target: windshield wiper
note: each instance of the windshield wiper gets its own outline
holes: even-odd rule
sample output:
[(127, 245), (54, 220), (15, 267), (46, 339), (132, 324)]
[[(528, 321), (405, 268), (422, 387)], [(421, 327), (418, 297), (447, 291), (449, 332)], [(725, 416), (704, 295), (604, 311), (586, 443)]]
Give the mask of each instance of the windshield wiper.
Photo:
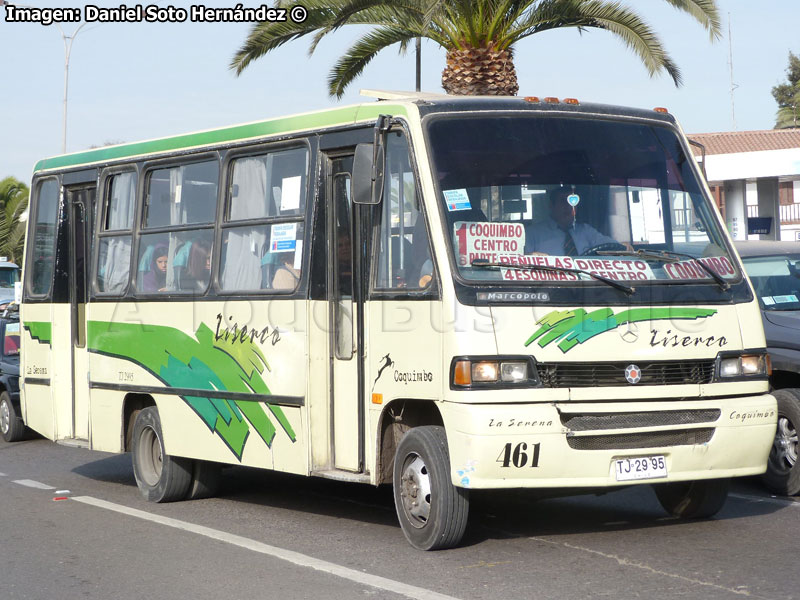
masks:
[(485, 259), (473, 259), (469, 265), (473, 267), (492, 268), (503, 268), (517, 270), (534, 270), (571, 273), (580, 274), (585, 274), (597, 280), (605, 283), (630, 295), (635, 294), (635, 288), (621, 283), (612, 279), (581, 269), (540, 265), (518, 265), (494, 262), (490, 262)]
[(632, 256), (647, 259), (660, 260), (658, 261), (673, 263), (679, 262), (683, 259), (688, 259), (699, 265), (718, 285), (724, 291), (730, 290), (730, 285), (726, 280), (710, 267), (696, 257), (689, 254), (670, 251), (640, 250), (633, 251), (597, 251), (597, 255), (610, 256)]

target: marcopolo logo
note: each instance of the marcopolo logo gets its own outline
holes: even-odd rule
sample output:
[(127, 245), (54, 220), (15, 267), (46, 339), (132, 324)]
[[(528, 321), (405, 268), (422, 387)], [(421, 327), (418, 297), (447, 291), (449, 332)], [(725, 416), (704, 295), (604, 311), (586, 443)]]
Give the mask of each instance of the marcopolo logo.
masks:
[(564, 353), (598, 335), (615, 329), (625, 324), (645, 321), (664, 320), (694, 320), (714, 315), (717, 311), (713, 309), (674, 307), (664, 307), (662, 308), (640, 308), (624, 310), (615, 314), (611, 308), (599, 309), (588, 313), (582, 309), (562, 311), (553, 311), (538, 320), (536, 324), (540, 326), (525, 342), (526, 347), (535, 341), (542, 348), (553, 342), (558, 342), (558, 346)]

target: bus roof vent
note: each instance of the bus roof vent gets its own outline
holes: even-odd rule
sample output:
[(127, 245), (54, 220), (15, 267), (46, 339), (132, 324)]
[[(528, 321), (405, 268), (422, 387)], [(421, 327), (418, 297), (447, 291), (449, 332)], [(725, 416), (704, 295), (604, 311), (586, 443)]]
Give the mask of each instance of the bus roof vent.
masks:
[(360, 95), (362, 96), (375, 98), (379, 100), (419, 100), (438, 99), (448, 98), (447, 94), (439, 94), (426, 92), (406, 91), (377, 90), (371, 89), (360, 89)]

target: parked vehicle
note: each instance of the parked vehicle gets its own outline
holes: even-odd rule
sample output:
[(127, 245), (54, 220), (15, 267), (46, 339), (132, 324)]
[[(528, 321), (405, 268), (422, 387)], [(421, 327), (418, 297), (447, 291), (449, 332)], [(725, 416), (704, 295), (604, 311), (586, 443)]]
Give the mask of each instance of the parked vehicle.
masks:
[(793, 495), (800, 493), (800, 467), (798, 463), (798, 428), (800, 424), (800, 242), (747, 241), (735, 243), (754, 288), (761, 309), (768, 349), (772, 362), (772, 373), (770, 380), (778, 405), (778, 422), (774, 444), (769, 457), (767, 470), (763, 477), (764, 483), (775, 493)]
[(4, 310), (8, 307), (10, 303), (15, 301), (15, 286), (20, 280), (20, 269), (18, 265), (12, 262), (9, 262), (5, 256), (0, 256), (0, 310)]
[(3, 342), (0, 348), (0, 432), (7, 442), (17, 441), (23, 438), (25, 434), (25, 427), (21, 417), (19, 380), (20, 328), (18, 308), (15, 304), (11, 309), (7, 309), (0, 318), (0, 338)]

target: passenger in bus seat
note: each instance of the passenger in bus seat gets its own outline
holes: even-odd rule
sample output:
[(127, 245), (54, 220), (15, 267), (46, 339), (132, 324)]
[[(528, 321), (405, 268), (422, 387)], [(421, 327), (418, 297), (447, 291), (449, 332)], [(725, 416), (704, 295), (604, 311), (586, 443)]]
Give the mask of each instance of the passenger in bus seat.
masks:
[(205, 291), (208, 285), (210, 277), (210, 268), (211, 250), (209, 244), (204, 240), (196, 240), (191, 245), (189, 250), (186, 268), (181, 283), (181, 289), (199, 291)]
[(276, 270), (275, 274), (272, 281), (272, 288), (279, 290), (291, 290), (295, 289), (300, 278), (301, 272), (299, 269), (295, 269), (293, 265), (294, 259), (294, 253), (283, 253), (280, 266)]
[(144, 275), (142, 281), (142, 290), (147, 292), (166, 291), (166, 280), (168, 257), (167, 245), (159, 244), (154, 249), (148, 271)]
[(575, 193), (568, 187), (561, 187), (553, 190), (548, 194), (550, 206), (550, 216), (544, 221), (526, 224), (526, 234), (525, 253), (564, 256), (572, 256), (581, 255), (589, 249), (602, 244), (615, 244), (632, 251), (631, 245), (626, 242), (620, 242), (600, 232), (588, 223), (579, 223), (575, 221), (575, 208), (569, 202), (567, 198)]

